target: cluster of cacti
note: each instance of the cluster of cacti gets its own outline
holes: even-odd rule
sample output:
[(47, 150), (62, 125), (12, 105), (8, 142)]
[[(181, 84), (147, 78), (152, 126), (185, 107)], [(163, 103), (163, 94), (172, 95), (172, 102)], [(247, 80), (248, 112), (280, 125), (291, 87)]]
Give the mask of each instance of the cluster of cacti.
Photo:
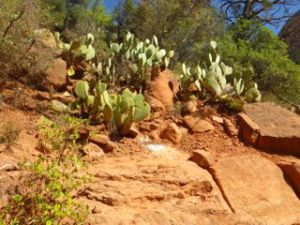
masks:
[(132, 75), (137, 76), (140, 81), (145, 81), (147, 78), (147, 72), (153, 67), (157, 65), (163, 65), (166, 67), (168, 67), (170, 63), (170, 59), (174, 56), (174, 51), (167, 52), (166, 50), (159, 47), (158, 39), (155, 35), (151, 41), (148, 39), (144, 41), (139, 41), (132, 33), (128, 32), (125, 37), (123, 43), (111, 43), (110, 48), (113, 53), (114, 57), (121, 58), (130, 62), (129, 68), (130, 68)]
[(62, 58), (67, 62), (68, 68), (68, 73), (69, 77), (74, 75), (76, 71), (80, 70), (85, 71), (87, 66), (88, 66), (88, 62), (94, 59), (96, 54), (94, 47), (92, 45), (94, 41), (94, 36), (90, 33), (88, 34), (81, 40), (74, 41), (69, 44), (64, 42), (60, 39), (60, 34), (55, 32), (55, 36), (58, 47), (62, 50)]
[(125, 89), (121, 94), (110, 94), (107, 90), (107, 85), (99, 81), (91, 91), (89, 84), (85, 81), (78, 81), (76, 85), (75, 92), (79, 100), (76, 103), (81, 109), (82, 114), (87, 114), (91, 120), (96, 120), (108, 123), (112, 122), (118, 130), (121, 133), (125, 135), (129, 132), (131, 127), (134, 122), (140, 121), (146, 118), (150, 113), (150, 108), (149, 104), (144, 101), (144, 96), (141, 94), (132, 93), (129, 89)]
[[(209, 60), (210, 66), (202, 68), (198, 65), (194, 70), (184, 64), (183, 63), (182, 68), (181, 83), (183, 90), (191, 91), (195, 91), (195, 90), (200, 92), (205, 91), (209, 92), (214, 97), (221, 100), (226, 101), (235, 99), (242, 102), (255, 102), (260, 101), (261, 95), (259, 91), (256, 83), (252, 82), (246, 85), (242, 78), (232, 78), (233, 69), (222, 62), (219, 54), (218, 56), (216, 49), (218, 44), (212, 40), (210, 44), (213, 50), (213, 54), (209, 54)], [(231, 79), (234, 82), (230, 82)]]

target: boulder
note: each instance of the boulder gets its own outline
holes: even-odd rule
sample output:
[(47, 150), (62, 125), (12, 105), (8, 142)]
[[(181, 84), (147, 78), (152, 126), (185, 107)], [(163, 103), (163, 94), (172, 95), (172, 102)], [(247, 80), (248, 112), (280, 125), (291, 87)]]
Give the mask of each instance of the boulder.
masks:
[(300, 118), (298, 115), (271, 103), (257, 103), (253, 104), (246, 104), (244, 107), (243, 113), (239, 115), (239, 119), (240, 129), (241, 138), (247, 143), (253, 144), (254, 146), (268, 151), (273, 152), (284, 154), (292, 154), (298, 156), (300, 155)]
[(183, 137), (181, 129), (174, 123), (168, 123), (166, 127), (162, 132), (160, 135), (160, 138), (169, 140), (170, 141), (174, 143), (174, 144), (178, 144), (182, 141), (182, 137)]
[(198, 118), (190, 116), (185, 116), (183, 119), (184, 122), (189, 129), (192, 133), (200, 133), (209, 131), (214, 130), (214, 126), (205, 120)]
[(34, 31), (34, 37), (36, 44), (41, 44), (45, 47), (47, 48), (51, 48), (53, 49), (57, 48), (57, 44), (54, 36), (50, 30), (44, 28), (42, 29), (38, 29)]
[(150, 104), (153, 110), (156, 111), (168, 111), (173, 109), (174, 101), (174, 100), (179, 89), (179, 82), (175, 79), (175, 75), (169, 70), (167, 69), (163, 71), (162, 71), (158, 68), (154, 68), (151, 75), (151, 79), (147, 84), (147, 88), (145, 94), (146, 99)]
[(65, 61), (59, 58), (55, 59), (54, 59), (52, 63), (45, 72), (44, 76), (45, 76), (43, 81), (42, 84), (42, 88), (48, 90), (48, 92), (51, 88), (52, 87), (56, 90), (61, 90), (65, 88), (67, 83), (67, 65)]
[(245, 213), (254, 218), (259, 219), (263, 222), (262, 224), (274, 225), (297, 224), (300, 222), (300, 202), (292, 188), (287, 184), (280, 168), (272, 162), (260, 156), (249, 154), (239, 156), (235, 156), (227, 158), (220, 158), (210, 167), (210, 171), (223, 194), (223, 195), (233, 212), (238, 213)]

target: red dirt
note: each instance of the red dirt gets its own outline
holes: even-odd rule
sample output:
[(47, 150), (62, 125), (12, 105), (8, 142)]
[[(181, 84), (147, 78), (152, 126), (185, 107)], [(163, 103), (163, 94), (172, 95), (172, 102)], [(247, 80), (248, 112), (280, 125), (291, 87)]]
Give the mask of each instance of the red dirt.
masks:
[[(208, 118), (205, 119), (214, 125), (214, 131), (195, 134), (185, 133), (181, 144), (175, 145), (168, 141), (157, 139), (147, 142), (142, 138), (157, 132), (159, 133), (167, 122), (176, 122), (179, 126), (183, 126), (181, 119), (170, 116), (162, 119), (151, 120), (139, 125), (141, 133), (136, 139), (122, 138), (112, 138), (118, 146), (113, 152), (105, 155), (100, 159), (88, 163), (87, 171), (81, 173), (89, 173), (92, 177), (92, 182), (86, 183), (78, 199), (84, 204), (88, 204), (92, 210), (92, 214), (88, 218), (87, 223), (92, 225), (105, 224), (112, 225), (127, 224), (154, 225), (158, 224), (171, 225), (190, 224), (188, 225), (211, 224), (268, 224), (260, 216), (256, 217), (243, 211), (232, 213), (221, 190), (210, 172), (187, 160), (195, 150), (204, 150), (209, 153), (215, 158), (224, 159), (231, 157), (250, 155), (266, 158), (277, 163), (283, 161), (294, 161), (299, 162), (300, 160), (291, 156), (281, 156), (268, 154), (244, 145), (237, 137), (232, 138), (225, 133), (223, 125), (215, 123)], [(29, 162), (35, 159), (39, 153), (35, 148), (37, 141), (39, 113), (28, 111), (21, 111), (4, 104), (0, 113), (0, 125), (8, 121), (14, 121), (22, 130), (10, 150), (1, 151), (4, 147), (0, 145), (0, 166), (8, 163)], [(14, 171), (10, 172), (0, 171), (0, 206), (4, 203), (6, 190), (15, 184), (20, 171)], [(167, 147), (164, 154), (154, 153), (146, 149), (145, 145), (149, 143), (162, 144), (176, 148), (174, 149)], [(235, 116), (224, 115), (229, 119), (235, 123)], [(144, 128), (156, 123), (148, 131)], [(285, 180), (280, 180), (281, 184), (285, 186)], [(213, 109), (205, 109), (204, 111), (217, 111)], [(275, 222), (274, 225), (284, 224)]]

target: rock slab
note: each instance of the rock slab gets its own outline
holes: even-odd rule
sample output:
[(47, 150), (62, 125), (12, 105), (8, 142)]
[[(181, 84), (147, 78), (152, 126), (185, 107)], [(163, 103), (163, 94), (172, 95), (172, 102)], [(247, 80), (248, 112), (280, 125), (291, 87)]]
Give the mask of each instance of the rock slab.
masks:
[(300, 202), (296, 194), (290, 186), (286, 182), (283, 174), (280, 168), (272, 162), (260, 156), (248, 154), (240, 156), (235, 156), (221, 159), (211, 167), (211, 172), (215, 180), (222, 192), (224, 197), (234, 213), (245, 213), (252, 217), (260, 220), (262, 224), (275, 225), (297, 224), (300, 223)]
[(267, 151), (285, 154), (290, 154), (298, 156), (300, 155), (300, 118), (298, 115), (271, 103), (258, 103), (254, 104), (246, 104), (244, 107), (244, 112), (239, 115), (239, 121), (241, 138), (247, 143), (259, 148), (267, 150)]

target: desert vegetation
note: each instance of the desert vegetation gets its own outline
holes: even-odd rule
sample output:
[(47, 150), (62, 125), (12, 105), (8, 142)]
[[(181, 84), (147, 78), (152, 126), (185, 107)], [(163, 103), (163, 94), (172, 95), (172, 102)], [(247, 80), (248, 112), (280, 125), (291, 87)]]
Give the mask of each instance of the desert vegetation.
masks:
[[(96, 210), (77, 200), (88, 192), (85, 183), (94, 182), (88, 173), (89, 167), (87, 157), (97, 157), (117, 149), (116, 141), (133, 140), (142, 133), (154, 139), (165, 139), (173, 144), (180, 144), (184, 133), (206, 132), (214, 128), (204, 119), (212, 116), (211, 110), (230, 117), (242, 111), (245, 104), (262, 102), (270, 99), (296, 113), (300, 111), (300, 65), (293, 61), (288, 51), (288, 45), (265, 25), (283, 22), (291, 15), (290, 7), (299, 5), (300, 1), (224, 1), (162, 0), (147, 1), (119, 0), (112, 11), (105, 9), (102, 1), (28, 0), (0, 0), (0, 113), (4, 114), (7, 107), (27, 113), (33, 118), (38, 117), (38, 123), (31, 125), (37, 141), (35, 148), (38, 153), (30, 160), (25, 160), (12, 168), (22, 171), (17, 178), (18, 182), (10, 187), (4, 203), (0, 202), (0, 225), (31, 225), (86, 224), (87, 217)], [(18, 138), (24, 134), (21, 122), (13, 118), (0, 125), (0, 144), (5, 146), (3, 152), (12, 156), (14, 147), (18, 147)], [(230, 137), (237, 136), (237, 132), (230, 120), (214, 118), (213, 122), (223, 124)], [(173, 121), (158, 135), (150, 132), (165, 126), (164, 121)], [(113, 206), (107, 198), (101, 201)], [(150, 122), (160, 120), (159, 125)], [(202, 128), (193, 128), (200, 123)]]

